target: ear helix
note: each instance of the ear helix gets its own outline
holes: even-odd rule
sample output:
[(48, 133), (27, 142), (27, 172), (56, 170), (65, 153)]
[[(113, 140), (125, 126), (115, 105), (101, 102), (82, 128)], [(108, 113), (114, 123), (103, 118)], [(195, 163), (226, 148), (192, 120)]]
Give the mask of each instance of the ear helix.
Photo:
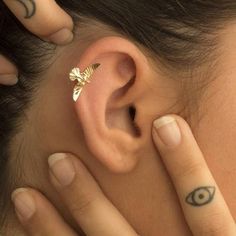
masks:
[(80, 70), (80, 68), (76, 68), (72, 69), (72, 70), (69, 75), (69, 79), (74, 82), (75, 81), (77, 81), (77, 83), (74, 88), (73, 95), (73, 100), (76, 102), (78, 99), (83, 89), (86, 84), (91, 82), (91, 78), (95, 71), (100, 65), (99, 63), (95, 63), (97, 64), (93, 64), (85, 69), (82, 73)]

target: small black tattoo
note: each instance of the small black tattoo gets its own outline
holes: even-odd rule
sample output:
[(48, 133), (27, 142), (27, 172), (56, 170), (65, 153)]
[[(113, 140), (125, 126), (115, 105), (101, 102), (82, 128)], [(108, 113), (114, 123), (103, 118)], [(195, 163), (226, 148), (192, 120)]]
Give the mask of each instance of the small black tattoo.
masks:
[(188, 195), (185, 200), (187, 203), (191, 205), (196, 207), (200, 207), (206, 205), (211, 202), (213, 201), (215, 195), (216, 189), (214, 186), (204, 186), (206, 187), (201, 187), (197, 188), (189, 194)]
[(26, 13), (24, 17), (25, 19), (29, 19), (35, 15), (36, 11), (36, 4), (34, 0), (15, 0), (18, 1), (25, 9)]

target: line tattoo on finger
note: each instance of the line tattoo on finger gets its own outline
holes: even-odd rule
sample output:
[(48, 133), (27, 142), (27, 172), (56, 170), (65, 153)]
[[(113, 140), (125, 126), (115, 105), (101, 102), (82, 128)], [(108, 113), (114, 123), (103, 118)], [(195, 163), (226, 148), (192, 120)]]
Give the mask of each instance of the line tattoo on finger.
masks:
[(29, 19), (35, 15), (36, 11), (36, 4), (34, 0), (14, 0), (18, 2), (24, 7), (25, 11), (25, 15), (24, 17), (25, 19)]
[(190, 193), (187, 196), (185, 200), (188, 204), (193, 206), (196, 207), (200, 207), (208, 204), (212, 202), (215, 196), (216, 188), (213, 186), (202, 186), (204, 187), (199, 187), (195, 189)]

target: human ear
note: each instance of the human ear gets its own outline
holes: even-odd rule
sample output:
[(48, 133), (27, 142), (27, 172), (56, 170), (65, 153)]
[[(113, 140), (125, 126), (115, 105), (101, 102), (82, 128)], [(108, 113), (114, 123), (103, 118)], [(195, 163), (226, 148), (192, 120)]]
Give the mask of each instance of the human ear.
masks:
[(77, 66), (83, 71), (89, 66), (98, 63), (100, 64), (92, 76), (91, 83), (85, 85), (80, 96), (75, 104), (76, 111), (83, 130), (86, 142), (91, 153), (105, 166), (110, 170), (117, 173), (129, 172), (136, 166), (146, 138), (150, 135), (151, 124), (155, 114), (151, 115), (148, 111), (149, 107), (145, 110), (140, 107), (145, 106), (144, 99), (146, 103), (148, 107), (147, 97), (151, 101), (153, 97), (150, 91), (150, 85), (148, 82), (153, 76), (153, 72), (146, 57), (138, 47), (128, 40), (118, 37), (106, 37), (95, 42), (88, 47), (81, 56)]

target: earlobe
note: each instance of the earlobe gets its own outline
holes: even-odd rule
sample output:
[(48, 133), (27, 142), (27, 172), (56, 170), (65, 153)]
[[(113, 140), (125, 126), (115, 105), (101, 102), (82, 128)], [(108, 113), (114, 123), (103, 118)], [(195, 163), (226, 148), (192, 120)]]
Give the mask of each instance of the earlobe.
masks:
[(78, 100), (76, 101), (75, 106), (78, 117), (83, 130), (87, 145), (90, 151), (93, 155), (97, 159), (110, 170), (117, 173), (129, 172), (135, 167), (138, 161), (137, 153), (141, 147), (139, 137), (140, 132), (135, 122), (135, 99), (139, 97), (142, 91), (135, 89), (137, 73), (138, 63), (142, 64), (146, 63), (145, 58), (139, 55), (138, 49), (128, 41), (121, 38), (106, 38), (96, 42), (87, 49), (82, 56), (79, 63), (79, 67), (82, 71), (90, 65), (100, 64), (91, 77), (91, 83), (85, 85)]

